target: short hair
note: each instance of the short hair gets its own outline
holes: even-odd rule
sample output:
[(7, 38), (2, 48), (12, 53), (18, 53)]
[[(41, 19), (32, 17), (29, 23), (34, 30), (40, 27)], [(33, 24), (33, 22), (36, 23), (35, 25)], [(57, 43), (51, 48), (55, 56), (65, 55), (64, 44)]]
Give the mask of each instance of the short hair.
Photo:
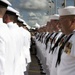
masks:
[(7, 10), (6, 13), (6, 14), (15, 15), (17, 14), (13, 12)]
[(1, 1), (0, 2), (0, 6), (8, 7), (6, 6), (9, 6), (5, 3)]
[(18, 15), (17, 17), (16, 13), (12, 12), (7, 10), (6, 13), (7, 14), (11, 17), (11, 20), (14, 20), (14, 23), (18, 22), (17, 21)]
[(6, 11), (7, 8), (7, 4), (4, 3), (5, 5), (1, 4), (2, 3), (4, 2), (2, 2), (0, 0), (0, 15), (4, 15)]
[(5, 14), (9, 15), (10, 16), (10, 20), (13, 20), (14, 23), (16, 20), (16, 13), (12, 12), (7, 10)]

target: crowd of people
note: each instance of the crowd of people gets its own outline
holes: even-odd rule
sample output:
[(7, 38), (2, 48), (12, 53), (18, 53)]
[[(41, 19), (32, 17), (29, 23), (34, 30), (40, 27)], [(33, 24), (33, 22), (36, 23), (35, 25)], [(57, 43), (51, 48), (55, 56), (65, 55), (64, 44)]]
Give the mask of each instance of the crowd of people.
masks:
[[(46, 25), (39, 28), (34, 32), (32, 32), (36, 34), (32, 36), (33, 41), (35, 41), (32, 43), (36, 45), (37, 53), (36, 51), (36, 55), (37, 57), (40, 62), (42, 73), (45, 73), (47, 75), (75, 75), (75, 41), (75, 10), (75, 6), (65, 6), (67, 7), (59, 8), (58, 10), (58, 14), (56, 14), (50, 15), (50, 18)], [(31, 35), (29, 31), (28, 30), (27, 25), (24, 20), (20, 17), (20, 13), (11, 6), (12, 4), (7, 0), (0, 0), (0, 75), (28, 75), (29, 65), (31, 62), (30, 50), (31, 40)]]
[(0, 75), (28, 75), (29, 65), (31, 61), (30, 50), (31, 35), (27, 27), (28, 27), (24, 20), (20, 17), (20, 13), (11, 6), (12, 4), (7, 0), (0, 0)]
[(75, 47), (75, 6), (65, 6), (67, 7), (59, 8), (58, 10), (58, 14), (50, 15), (50, 18), (46, 25), (41, 27), (40, 28), (36, 30), (35, 35), (34, 37), (33, 35), (33, 38), (36, 44), (37, 53), (36, 56), (37, 56), (39, 61), (40, 61), (42, 72), (46, 74), (47, 75), (75, 75), (75, 49), (74, 51)]

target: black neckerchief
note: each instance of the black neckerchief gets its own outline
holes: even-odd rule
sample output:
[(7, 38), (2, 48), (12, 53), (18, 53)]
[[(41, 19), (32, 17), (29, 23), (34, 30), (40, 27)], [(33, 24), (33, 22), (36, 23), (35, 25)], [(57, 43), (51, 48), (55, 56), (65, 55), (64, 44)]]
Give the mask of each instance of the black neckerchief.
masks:
[(46, 39), (45, 46), (46, 44), (46, 48), (47, 50), (47, 45), (50, 38), (54, 33), (53, 33), (49, 34), (49, 35)]
[(46, 45), (46, 40), (47, 38), (50, 34), (49, 32), (45, 38), (44, 42)]
[(39, 36), (38, 41), (40, 41), (42, 36), (42, 32)]
[(41, 43), (43, 43), (43, 39), (46, 34), (47, 33), (43, 33), (41, 37)]
[(53, 53), (55, 49), (58, 45), (60, 41), (65, 35), (66, 34), (62, 34), (58, 39), (54, 46), (51, 48), (52, 52)]
[(68, 36), (67, 37), (62, 44), (59, 49), (58, 55), (56, 63), (56, 68), (58, 64), (59, 65), (61, 61), (61, 56), (64, 48), (66, 44), (69, 40), (73, 34), (71, 34)]
[(59, 34), (57, 33), (56, 33), (51, 41), (50, 49), (49, 50), (49, 54), (51, 52), (52, 42), (53, 44), (54, 38)]

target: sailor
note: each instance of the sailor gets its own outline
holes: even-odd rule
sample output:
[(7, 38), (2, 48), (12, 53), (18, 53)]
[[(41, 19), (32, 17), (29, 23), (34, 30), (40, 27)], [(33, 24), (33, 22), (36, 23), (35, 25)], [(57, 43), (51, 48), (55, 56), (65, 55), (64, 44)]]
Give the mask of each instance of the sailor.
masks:
[[(15, 71), (17, 71), (18, 73), (19, 73), (19, 75), (23, 75), (24, 73), (21, 71), (22, 70), (20, 67), (16, 70), (16, 66), (17, 66), (16, 63), (21, 61), (22, 62), (20, 59), (21, 56), (21, 50), (22, 50), (23, 41), (22, 41), (22, 38), (21, 38), (20, 31), (16, 28), (17, 25), (15, 26), (14, 22), (15, 22), (15, 17), (17, 12), (18, 12), (13, 8), (12, 7), (7, 7), (7, 10), (4, 16), (4, 21), (7, 25), (10, 30), (10, 31), (14, 40), (14, 45), (15, 45), (15, 48), (13, 48), (14, 54), (13, 56), (14, 56), (13, 68), (14, 67), (14, 75), (15, 75), (16, 72)], [(20, 64), (18, 66), (20, 66)], [(19, 69), (19, 72), (18, 72)], [(16, 53), (16, 52), (18, 52)], [(19, 60), (20, 60), (20, 61)]]
[[(57, 34), (53, 40), (51, 47), (51, 51), (52, 51), (53, 58), (52, 62), (50, 75), (56, 75), (57, 73), (57, 68), (55, 67), (57, 58), (58, 52), (56, 47), (57, 47), (59, 46), (57, 44), (58, 39), (63, 35), (61, 31), (60, 32), (61, 29), (59, 27), (59, 15), (57, 14), (53, 14), (58, 17), (58, 19), (54, 19), (53, 21), (54, 29)], [(55, 47), (54, 47), (56, 44), (57, 46)]]
[(12, 38), (11, 34), (9, 29), (5, 23), (3, 23), (3, 17), (6, 11), (8, 5), (12, 5), (11, 4), (8, 0), (0, 0), (0, 75), (13, 75), (13, 64), (12, 66), (13, 60), (13, 44), (15, 44), (11, 41), (13, 41)]
[[(59, 15), (55, 14), (53, 15), (51, 15), (50, 18), (50, 25), (49, 25), (51, 28), (53, 32), (50, 37), (50, 43), (48, 44), (50, 44), (47, 50), (47, 58), (46, 56), (47, 61), (46, 64), (48, 68), (50, 74), (51, 71), (51, 67), (52, 65), (53, 55), (51, 49), (54, 44), (54, 41), (53, 41), (57, 35), (57, 32), (55, 32), (56, 27), (56, 23), (57, 24), (59, 23), (57, 22), (59, 18)], [(50, 33), (51, 33), (51, 32), (50, 31)], [(49, 54), (49, 52), (50, 52), (50, 53)]]
[(26, 37), (28, 34), (28, 38), (27, 39), (29, 40), (25, 40), (29, 42), (25, 42), (25, 45), (29, 44), (27, 45), (29, 46), (26, 46), (27, 51), (26, 52), (28, 51), (27, 63), (28, 63), (27, 67), (25, 68), (27, 68), (27, 72), (26, 75), (28, 75), (29, 70), (31, 61), (32, 61), (31, 58), (30, 50), (31, 42), (31, 32), (30, 34), (29, 29), (30, 29), (28, 25), (24, 20), (23, 25), (24, 30), (27, 34)]
[(46, 74), (49, 75), (50, 74), (49, 69), (47, 62), (48, 62), (48, 58), (50, 46), (50, 38), (53, 33), (51, 31), (52, 27), (51, 29), (50, 24), (51, 26), (50, 22), (47, 22), (47, 26), (48, 28), (47, 29), (49, 33), (49, 34), (45, 40), (46, 50)]
[(57, 69), (57, 75), (75, 75), (75, 70), (74, 72), (75, 68), (75, 49), (74, 51), (75, 45), (74, 47), (75, 43), (75, 38), (74, 40), (75, 36), (75, 7), (73, 6), (68, 6), (64, 8), (60, 8), (58, 11), (60, 16), (60, 19), (59, 17), (62, 32), (66, 34), (67, 36), (67, 37), (62, 45), (63, 47), (64, 48), (60, 50), (62, 50), (60, 61), (58, 64)]
[[(29, 65), (31, 62), (30, 49), (30, 41), (31, 43), (30, 39), (31, 41), (31, 36), (29, 31), (27, 29), (26, 25), (27, 25), (24, 20), (19, 17), (18, 16), (18, 21), (17, 22), (21, 30), (24, 37), (24, 47), (23, 51), (24, 55), (24, 60), (25, 62), (24, 67), (26, 67), (26, 70), (24, 70), (25, 75), (28, 75)], [(25, 66), (25, 64), (26, 64), (26, 65)]]

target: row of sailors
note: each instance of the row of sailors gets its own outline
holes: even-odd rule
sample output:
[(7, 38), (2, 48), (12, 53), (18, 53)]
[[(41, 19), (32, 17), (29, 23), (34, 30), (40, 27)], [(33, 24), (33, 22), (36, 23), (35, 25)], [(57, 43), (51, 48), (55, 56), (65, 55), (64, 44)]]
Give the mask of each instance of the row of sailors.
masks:
[(26, 28), (25, 22), (20, 18), (18, 18), (19, 16), (19, 12), (14, 9), (15, 8), (10, 7), (11, 3), (7, 0), (0, 0), (0, 75), (24, 75), (24, 71), (25, 73), (25, 75), (27, 75), (27, 71), (30, 61), (31, 63), (30, 50), (29, 52), (30, 46), (30, 40), (31, 36), (30, 33)]
[(37, 50), (37, 56), (40, 61), (41, 65), (42, 63), (43, 72), (47, 74), (45, 75), (75, 75), (75, 7), (73, 6), (68, 6), (64, 8), (60, 8), (59, 11), (58, 9), (59, 15), (55, 14), (50, 16), (50, 20), (47, 24), (46, 27), (47, 25), (46, 29), (50, 28), (48, 29), (50, 30), (45, 30), (48, 32), (41, 31), (43, 32), (40, 32), (38, 31), (35, 36), (34, 39), (36, 44)]

